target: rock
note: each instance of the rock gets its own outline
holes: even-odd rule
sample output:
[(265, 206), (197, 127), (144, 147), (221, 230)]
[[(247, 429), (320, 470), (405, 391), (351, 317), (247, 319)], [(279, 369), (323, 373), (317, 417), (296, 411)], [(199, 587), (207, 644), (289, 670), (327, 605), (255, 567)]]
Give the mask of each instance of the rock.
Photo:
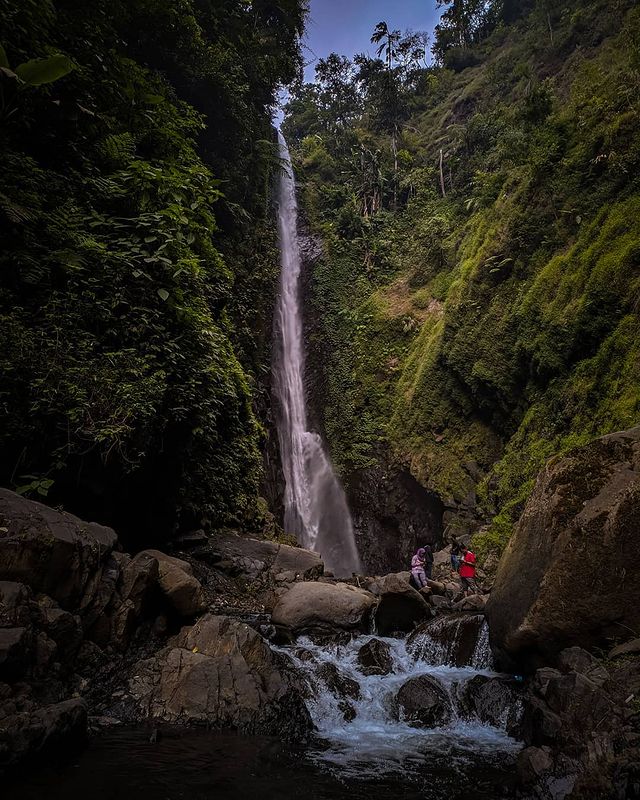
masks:
[(447, 610), (451, 609), (451, 602), (447, 597), (439, 595), (431, 595), (430, 601), (433, 607), (438, 610)]
[(442, 663), (460, 667), (471, 663), (480, 632), (483, 624), (483, 616), (476, 614), (459, 614), (438, 617), (418, 627), (407, 639), (407, 647), (418, 657), (430, 663)]
[(487, 608), (493, 648), (501, 666), (529, 669), (553, 662), (564, 648), (575, 645), (590, 649), (605, 645), (625, 627), (635, 630), (637, 626), (637, 599), (640, 595), (640, 571), (630, 566), (640, 562), (640, 538), (637, 534), (637, 521), (640, 517), (640, 427), (602, 437), (562, 458), (552, 458), (538, 476), (537, 483), (501, 561)]
[(141, 713), (162, 721), (209, 725), (218, 729), (231, 728), (250, 734), (284, 735), (296, 738), (302, 737), (310, 730), (311, 722), (298, 687), (284, 660), (274, 652), (255, 630), (235, 619), (207, 614), (192, 627), (183, 629), (170, 645), (151, 658), (138, 664), (129, 683), (129, 690)]
[(520, 693), (514, 681), (503, 677), (490, 677), (482, 675), (476, 675), (464, 685), (462, 692), (464, 704), (467, 712), (478, 718), (482, 722), (506, 730), (511, 736), (517, 736), (523, 708)]
[(31, 633), (29, 629), (24, 627), (6, 628), (0, 629), (0, 680), (11, 683), (24, 675), (28, 669), (30, 661), (31, 639)]
[(361, 647), (358, 653), (359, 670), (365, 675), (386, 675), (393, 672), (393, 659), (391, 655), (389, 644), (378, 639), (374, 638)]
[[(123, 602), (130, 601), (137, 616), (141, 615), (145, 610), (150, 596), (159, 579), (159, 559), (148, 551), (141, 551), (122, 569), (121, 578), (121, 584), (119, 588), (119, 594)], [(179, 562), (183, 565), (187, 562)]]
[(38, 599), (42, 617), (42, 627), (49, 637), (56, 643), (60, 659), (65, 662), (75, 657), (81, 645), (83, 636), (82, 625), (79, 617), (58, 607), (56, 603), (50, 598), (44, 596)]
[(335, 583), (302, 582), (293, 584), (289, 590), (279, 599), (272, 613), (272, 622), (277, 626), (284, 626), (295, 632), (299, 632), (315, 628), (336, 628), (346, 630), (366, 630), (372, 610), (376, 603), (375, 597), (369, 592), (347, 584)]
[(45, 632), (39, 631), (36, 637), (35, 644), (35, 664), (40, 671), (46, 669), (54, 660), (57, 655), (57, 646), (55, 642), (47, 636)]
[(231, 534), (219, 534), (210, 540), (208, 547), (208, 555), (201, 551), (194, 554), (198, 557), (204, 556), (219, 569), (234, 575), (242, 575), (250, 580), (254, 580), (260, 576), (269, 572), (275, 574), (291, 572), (302, 579), (312, 579), (322, 575), (324, 566), (319, 554), (312, 551), (267, 540), (258, 540)]
[(382, 463), (353, 472), (346, 488), (359, 552), (363, 563), (370, 574), (384, 574), (397, 568), (399, 564), (410, 564), (411, 558), (418, 548), (427, 544), (436, 545), (441, 537), (443, 504), (437, 495), (429, 491), (415, 479), (408, 468), (401, 466), (381, 454)]
[(487, 603), (487, 599), (484, 595), (475, 594), (463, 598), (460, 600), (454, 603), (452, 607), (454, 611), (475, 612), (483, 612)]
[(31, 713), (18, 713), (0, 720), (0, 767), (12, 766), (28, 757), (59, 747), (68, 752), (71, 747), (83, 741), (86, 735), (87, 719), (87, 709), (83, 700), (76, 698), (48, 706)]
[(36, 593), (44, 593), (58, 601), (63, 608), (76, 609), (88, 603), (101, 568), (117, 541), (116, 535), (112, 529), (93, 523), (87, 523), (68, 513), (57, 511), (42, 504), (25, 498), (5, 489), (0, 489), (0, 527), (6, 530), (0, 534), (0, 580), (25, 583)]
[(547, 772), (553, 768), (553, 760), (550, 748), (546, 746), (540, 747), (531, 746), (524, 749), (519, 753), (517, 763), (518, 776), (521, 782), (526, 785), (534, 783), (538, 781), (543, 773)]
[(431, 728), (446, 725), (452, 717), (452, 710), (449, 696), (442, 686), (432, 677), (424, 675), (410, 679), (400, 689), (396, 697), (396, 701), (401, 717), (415, 727), (426, 727)]
[(189, 563), (167, 555), (157, 550), (147, 550), (140, 552), (134, 561), (143, 556), (154, 558), (158, 563), (158, 583), (162, 591), (177, 613), (184, 617), (192, 617), (204, 611), (207, 605), (203, 589), (199, 581), (194, 577), (192, 568)]
[(356, 700), (360, 699), (360, 687), (358, 683), (343, 673), (333, 664), (328, 662), (321, 665), (317, 672), (318, 677), (324, 682), (331, 693), (339, 699), (347, 697)]
[(640, 638), (636, 638), (614, 648), (609, 652), (608, 657), (610, 659), (614, 659), (625, 655), (640, 654)]
[(8, 581), (0, 581), (0, 627), (27, 627), (31, 622), (31, 610), (30, 605), (31, 593), (27, 586), (21, 583)]
[(375, 628), (382, 636), (398, 631), (412, 631), (416, 624), (422, 621), (429, 616), (429, 605), (425, 597), (410, 585), (407, 579), (407, 573), (394, 573), (375, 579), (369, 586), (369, 591), (380, 598), (375, 613)]
[(558, 660), (558, 666), (561, 671), (566, 672), (573, 671), (584, 675), (597, 685), (601, 685), (609, 679), (609, 674), (601, 662), (592, 655), (580, 647), (572, 647), (564, 650), (560, 653)]
[(431, 591), (432, 595), (444, 596), (446, 593), (446, 586), (444, 582), (440, 581), (431, 580), (427, 579), (427, 586)]

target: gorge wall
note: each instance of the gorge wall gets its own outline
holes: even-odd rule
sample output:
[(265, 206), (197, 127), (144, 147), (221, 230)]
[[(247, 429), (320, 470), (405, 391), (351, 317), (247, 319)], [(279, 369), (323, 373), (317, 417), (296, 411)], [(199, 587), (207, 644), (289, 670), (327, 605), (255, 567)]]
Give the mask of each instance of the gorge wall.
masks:
[[(392, 505), (402, 543), (410, 550), (408, 531), (421, 504), (445, 522), (432, 524), (433, 535), (478, 532), (474, 545), (483, 558), (502, 552), (545, 460), (597, 436), (633, 426), (640, 416), (640, 328), (637, 280), (640, 192), (636, 176), (640, 150), (637, 99), (638, 12), (633, 3), (595, 3), (562, 2), (545, 17), (537, 6), (505, 22), (462, 53), (450, 53), (443, 67), (409, 69), (400, 61), (328, 59), (319, 67), (317, 84), (303, 86), (289, 102), (284, 129), (294, 151), (302, 204), (310, 229), (323, 242), (307, 283), (310, 323), (308, 345), (318, 366), (311, 391), (319, 425), (350, 494), (358, 524), (386, 539), (384, 518)], [(396, 492), (409, 474), (423, 492), (417, 502), (382, 499), (391, 484)]]

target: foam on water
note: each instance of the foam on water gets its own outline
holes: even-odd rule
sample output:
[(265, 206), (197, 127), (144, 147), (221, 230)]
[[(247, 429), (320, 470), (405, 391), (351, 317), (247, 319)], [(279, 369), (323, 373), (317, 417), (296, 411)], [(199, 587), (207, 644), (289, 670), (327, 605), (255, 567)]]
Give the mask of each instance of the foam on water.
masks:
[[(495, 676), (491, 669), (472, 666), (454, 667), (422, 660), (419, 653), (408, 650), (406, 640), (362, 635), (345, 645), (317, 645), (307, 638), (299, 639), (295, 648), (283, 648), (291, 657), (297, 669), (304, 674), (312, 690), (307, 705), (324, 745), (315, 751), (314, 758), (355, 778), (365, 768), (368, 776), (377, 771), (381, 774), (408, 770), (412, 764), (423, 764), (434, 759), (450, 761), (462, 765), (480, 757), (513, 754), (520, 746), (504, 730), (460, 714), (456, 700), (460, 687), (477, 675)], [(400, 688), (408, 679), (426, 674), (438, 680), (450, 696), (453, 718), (448, 725), (431, 729), (414, 727), (398, 717), (393, 700)], [(340, 705), (341, 699), (336, 697), (319, 674), (322, 664), (331, 664), (338, 668), (341, 674), (357, 682), (360, 688), (360, 699), (348, 701), (356, 712), (352, 721), (346, 721)], [(393, 660), (393, 674), (363, 676), (358, 667), (357, 657), (359, 649), (374, 637), (388, 644)]]

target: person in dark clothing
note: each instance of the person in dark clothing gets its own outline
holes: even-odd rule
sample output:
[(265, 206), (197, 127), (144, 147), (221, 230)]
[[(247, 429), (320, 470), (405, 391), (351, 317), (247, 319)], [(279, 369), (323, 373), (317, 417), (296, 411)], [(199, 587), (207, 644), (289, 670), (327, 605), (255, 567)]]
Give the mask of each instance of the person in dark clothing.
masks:
[(462, 545), (458, 543), (458, 542), (455, 536), (452, 538), (450, 554), (452, 570), (457, 573), (460, 565), (462, 550)]
[(424, 568), (425, 574), (427, 579), (432, 580), (432, 574), (434, 561), (434, 557), (432, 548), (430, 544), (426, 544), (423, 548), (425, 552), (425, 561)]

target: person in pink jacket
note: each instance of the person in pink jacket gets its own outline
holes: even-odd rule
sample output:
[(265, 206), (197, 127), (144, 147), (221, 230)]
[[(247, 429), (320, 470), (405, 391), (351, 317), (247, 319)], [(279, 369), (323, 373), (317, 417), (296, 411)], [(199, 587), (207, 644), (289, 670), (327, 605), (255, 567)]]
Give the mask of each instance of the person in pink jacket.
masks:
[(427, 581), (425, 569), (426, 553), (425, 548), (419, 548), (412, 558), (411, 565), (411, 571), (412, 577), (418, 589), (422, 588), (427, 585)]

